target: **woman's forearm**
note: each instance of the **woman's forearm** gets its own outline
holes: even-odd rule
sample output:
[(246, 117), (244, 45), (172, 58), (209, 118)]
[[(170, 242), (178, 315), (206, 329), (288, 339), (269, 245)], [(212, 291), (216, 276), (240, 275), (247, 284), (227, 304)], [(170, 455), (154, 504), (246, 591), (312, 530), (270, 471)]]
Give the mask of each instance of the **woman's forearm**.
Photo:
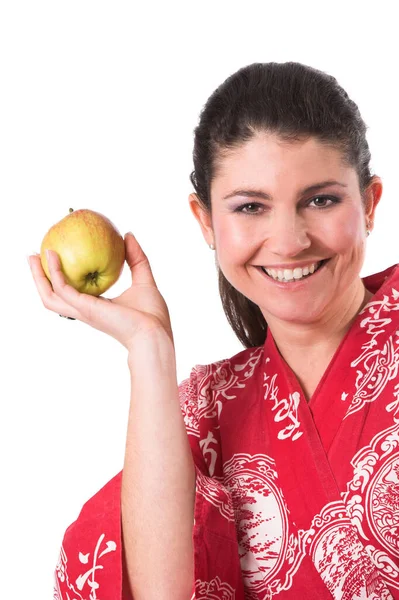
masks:
[(192, 541), (195, 491), (195, 469), (179, 401), (175, 354), (172, 340), (160, 330), (136, 338), (134, 346), (129, 349), (128, 362), (131, 375), (131, 394), (121, 496), (123, 540), (127, 569), (127, 574), (134, 600), (190, 600), (194, 577), (194, 565)]

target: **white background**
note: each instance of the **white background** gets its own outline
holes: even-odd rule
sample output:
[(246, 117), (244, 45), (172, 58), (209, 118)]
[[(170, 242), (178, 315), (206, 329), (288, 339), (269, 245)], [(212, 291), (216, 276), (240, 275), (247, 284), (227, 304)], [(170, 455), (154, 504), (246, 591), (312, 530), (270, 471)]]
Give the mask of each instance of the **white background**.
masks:
[[(282, 2), (280, 8), (269, 2), (181, 2), (25, 1), (2, 1), (0, 12), (0, 76), (1, 320), (1, 525), (0, 586), (2, 598), (52, 598), (53, 573), (65, 528), (77, 517), (82, 505), (122, 468), (129, 402), (129, 376), (126, 350), (118, 342), (78, 321), (68, 321), (45, 309), (38, 296), (25, 256), (39, 251), (42, 238), (51, 226), (67, 215), (69, 208), (88, 208), (106, 214), (123, 234), (132, 229), (149, 258), (159, 288), (169, 306), (175, 338), (179, 381), (188, 376), (192, 366), (230, 357), (243, 349), (224, 316), (218, 293), (214, 254), (207, 246), (189, 208), (193, 134), (201, 108), (215, 88), (240, 67), (255, 62), (295, 60), (333, 74), (357, 104), (367, 125), (373, 172), (382, 177), (384, 185), (362, 277), (398, 262), (397, 224), (399, 215), (397, 187), (398, 157), (397, 33), (389, 2)], [(114, 297), (128, 286), (131, 278), (126, 265), (120, 281), (104, 295)]]

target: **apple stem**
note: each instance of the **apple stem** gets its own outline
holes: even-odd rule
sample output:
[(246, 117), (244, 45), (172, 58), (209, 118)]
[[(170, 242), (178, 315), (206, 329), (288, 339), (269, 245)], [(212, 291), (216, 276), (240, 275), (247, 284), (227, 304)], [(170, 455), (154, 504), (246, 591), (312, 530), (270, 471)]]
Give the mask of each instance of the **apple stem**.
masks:
[(75, 210), (73, 208), (69, 208), (69, 213), (73, 212)]

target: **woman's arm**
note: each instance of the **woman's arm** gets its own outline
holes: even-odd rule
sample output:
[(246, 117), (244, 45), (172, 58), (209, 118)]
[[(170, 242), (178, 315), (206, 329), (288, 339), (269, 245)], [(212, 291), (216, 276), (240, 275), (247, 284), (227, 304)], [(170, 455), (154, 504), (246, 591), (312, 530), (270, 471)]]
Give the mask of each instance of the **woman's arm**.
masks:
[(175, 353), (172, 340), (162, 330), (135, 336), (134, 344), (129, 348), (128, 363), (131, 375), (131, 394), (121, 496), (123, 544), (127, 570), (126, 576), (135, 600), (189, 600), (192, 593), (194, 577), (194, 564), (192, 538), (195, 492), (195, 467), (179, 403)]

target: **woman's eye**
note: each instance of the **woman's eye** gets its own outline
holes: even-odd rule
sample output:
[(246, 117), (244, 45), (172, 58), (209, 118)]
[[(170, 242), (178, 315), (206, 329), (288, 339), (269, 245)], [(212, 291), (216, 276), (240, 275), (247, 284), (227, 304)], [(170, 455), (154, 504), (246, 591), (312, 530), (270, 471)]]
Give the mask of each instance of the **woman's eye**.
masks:
[(239, 212), (245, 214), (256, 214), (260, 211), (256, 210), (243, 210), (251, 207), (256, 209), (262, 206), (258, 203), (248, 203), (238, 207), (233, 211), (235, 212)]
[[(310, 201), (309, 204), (313, 203), (311, 202), (321, 201), (323, 204), (316, 203), (315, 206), (321, 208), (326, 208), (330, 206), (339, 202), (339, 199), (335, 197), (331, 196), (317, 196)], [(330, 204), (324, 204), (328, 201), (330, 201)]]

